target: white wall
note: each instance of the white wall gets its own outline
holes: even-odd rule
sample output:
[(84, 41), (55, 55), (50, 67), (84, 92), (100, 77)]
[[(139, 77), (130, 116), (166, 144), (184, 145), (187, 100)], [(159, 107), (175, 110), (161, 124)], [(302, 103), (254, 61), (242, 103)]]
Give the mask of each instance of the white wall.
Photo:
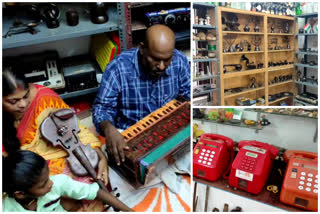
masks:
[[(313, 119), (298, 117), (290, 116), (286, 116), (271, 114), (265, 114), (267, 119), (272, 123), (269, 126), (265, 126), (262, 130), (259, 130), (257, 134), (254, 129), (244, 128), (220, 124), (205, 122), (194, 120), (194, 123), (197, 123), (201, 129), (202, 129), (207, 133), (214, 133), (224, 135), (231, 138), (235, 141), (248, 140), (255, 140), (267, 143), (288, 149), (311, 151), (318, 151), (318, 147), (317, 143), (314, 143), (313, 140), (315, 133), (317, 125), (317, 120)], [(242, 116), (245, 118), (249, 118), (253, 119), (256, 118), (256, 112), (247, 112)]]

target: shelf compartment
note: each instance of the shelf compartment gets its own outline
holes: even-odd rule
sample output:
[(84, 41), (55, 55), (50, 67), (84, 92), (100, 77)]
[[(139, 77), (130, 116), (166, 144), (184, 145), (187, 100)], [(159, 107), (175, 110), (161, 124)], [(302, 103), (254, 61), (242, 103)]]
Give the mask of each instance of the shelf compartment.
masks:
[(242, 92), (229, 94), (225, 93), (224, 99), (229, 98), (237, 96), (244, 94), (253, 92), (261, 90), (266, 88), (264, 87), (258, 87), (260, 88), (251, 89), (247, 89), (243, 91)]
[(302, 101), (295, 98), (294, 97), (294, 102), (295, 102), (308, 106), (318, 106), (316, 105)]
[(223, 74), (224, 79), (235, 77), (249, 75), (263, 73), (265, 72), (265, 69), (256, 69), (252, 70), (240, 71), (230, 72)]
[(209, 25), (205, 25), (193, 24), (193, 28), (196, 29), (216, 29), (216, 26)]
[(194, 120), (200, 121), (203, 122), (214, 123), (216, 124), (227, 125), (239, 127), (248, 128), (257, 130), (261, 130), (263, 129), (262, 125), (261, 127), (259, 127), (256, 125), (247, 125), (241, 122), (239, 123), (223, 122), (219, 122), (211, 120), (205, 119), (198, 119), (194, 118)]
[(194, 64), (195, 63), (202, 62), (208, 62), (217, 61), (217, 58), (210, 58), (206, 59), (193, 59)]
[(292, 33), (268, 33), (268, 36), (294, 36), (294, 34)]
[(296, 65), (294, 66), (303, 67), (317, 69), (318, 67), (318, 65), (310, 66), (312, 65), (298, 63), (293, 65)]
[(307, 82), (296, 81), (294, 82), (300, 85), (303, 85), (316, 88), (318, 87), (318, 85), (313, 83)]
[(193, 93), (193, 97), (198, 96), (205, 95), (212, 92), (216, 90), (219, 90), (215, 88), (216, 89), (211, 89), (204, 91), (196, 93)]
[(217, 6), (212, 4), (199, 2), (194, 2), (193, 5), (194, 8), (197, 9), (204, 7), (210, 8), (214, 8)]
[[(269, 105), (271, 105), (281, 101), (285, 100), (289, 98), (292, 98), (292, 96), (288, 96), (290, 97), (283, 97), (273, 101), (269, 102)], [(260, 113), (266, 113), (264, 112), (260, 111), (262, 112)]]
[[(65, 14), (67, 8), (62, 7), (60, 10), (62, 15), (60, 18), (60, 27), (53, 29), (48, 29), (45, 23), (43, 22), (38, 26), (35, 29), (39, 30), (39, 32), (33, 35), (29, 33), (25, 33), (14, 35), (10, 37), (6, 38), (2, 38), (3, 49), (15, 48), (18, 47), (38, 44), (61, 40), (79, 37), (108, 32), (115, 31), (119, 30), (118, 21), (118, 16), (115, 8), (108, 8), (108, 15), (109, 19), (108, 22), (101, 24), (95, 24), (91, 22), (90, 17), (86, 17), (80, 13), (79, 18), (79, 24), (76, 26), (67, 26)], [(8, 30), (11, 26), (14, 20), (8, 19), (10, 18), (3, 16), (3, 34), (7, 33)]]
[(295, 50), (292, 49), (285, 49), (281, 50), (268, 50), (269, 53), (273, 53), (282, 52), (290, 52)]
[(96, 87), (94, 88), (86, 89), (72, 92), (68, 92), (61, 94), (58, 95), (63, 99), (71, 98), (84, 95), (93, 93), (98, 92), (98, 91), (100, 87)]
[(199, 81), (206, 80), (219, 77), (219, 75), (210, 75), (206, 76), (193, 78), (193, 81)]
[(318, 52), (296, 52), (294, 53), (298, 54), (311, 55), (318, 55)]
[(271, 72), (281, 70), (289, 69), (294, 68), (294, 65), (292, 64), (288, 65), (280, 66), (273, 67), (269, 67), (268, 69), (268, 72)]
[(222, 34), (236, 34), (251, 35), (264, 35), (264, 33), (262, 32), (249, 32), (235, 31), (222, 31)]
[(290, 83), (293, 83), (293, 80), (288, 80), (290, 81), (279, 82), (281, 83), (274, 83), (276, 84), (269, 85), (269, 88), (278, 86)]
[(254, 54), (263, 53), (266, 51), (244, 51), (242, 52), (231, 52), (223, 53), (223, 55), (229, 55), (244, 54)]

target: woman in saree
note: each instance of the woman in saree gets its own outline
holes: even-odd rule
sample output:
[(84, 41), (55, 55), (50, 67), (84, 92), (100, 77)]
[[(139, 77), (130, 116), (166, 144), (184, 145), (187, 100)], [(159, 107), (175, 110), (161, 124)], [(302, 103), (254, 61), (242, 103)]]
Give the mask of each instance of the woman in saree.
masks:
[[(40, 132), (40, 126), (43, 120), (52, 112), (62, 108), (69, 108), (69, 106), (51, 89), (38, 85), (26, 82), (23, 75), (19, 76), (19, 72), (15, 72), (16, 76), (9, 70), (4, 70), (2, 76), (3, 83), (2, 86), (3, 95), (2, 99), (3, 107), (3, 155), (7, 155), (19, 149), (32, 151), (40, 155), (46, 159), (49, 167), (50, 175), (61, 174), (66, 174), (76, 180), (88, 183), (91, 181), (89, 177), (77, 177), (73, 175), (66, 161), (67, 153), (61, 148), (53, 146), (42, 138)], [(81, 131), (77, 134), (81, 142), (86, 145), (89, 144), (97, 151), (99, 158), (98, 171), (97, 175), (107, 186), (108, 182), (108, 167), (106, 158), (100, 149), (101, 143), (85, 126), (78, 124)], [(84, 206), (94, 207), (94, 211), (102, 211), (103, 205), (91, 205), (85, 204)]]

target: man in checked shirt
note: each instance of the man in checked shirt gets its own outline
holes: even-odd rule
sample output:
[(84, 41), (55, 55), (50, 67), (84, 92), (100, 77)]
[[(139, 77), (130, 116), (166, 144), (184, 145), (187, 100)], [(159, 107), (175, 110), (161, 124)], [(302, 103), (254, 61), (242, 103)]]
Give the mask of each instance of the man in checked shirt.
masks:
[(103, 75), (99, 91), (93, 106), (93, 121), (98, 132), (107, 138), (107, 150), (113, 154), (118, 165), (125, 160), (124, 151), (126, 148), (124, 139), (118, 129), (126, 129), (137, 122), (141, 119), (164, 105), (173, 99), (181, 96), (190, 101), (190, 67), (187, 58), (179, 51), (175, 49), (175, 36), (173, 31), (165, 25), (154, 25), (147, 29), (144, 42), (141, 42), (139, 48), (131, 49), (123, 52), (109, 63)]

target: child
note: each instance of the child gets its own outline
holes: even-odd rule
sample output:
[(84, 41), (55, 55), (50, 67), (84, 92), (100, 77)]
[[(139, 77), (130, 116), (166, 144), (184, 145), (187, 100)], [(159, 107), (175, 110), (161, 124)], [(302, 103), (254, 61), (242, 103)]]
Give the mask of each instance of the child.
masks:
[(111, 194), (99, 188), (98, 183), (88, 184), (75, 181), (65, 175), (61, 175), (49, 176), (49, 171), (46, 161), (39, 155), (30, 151), (20, 150), (4, 158), (3, 169), (3, 191), (9, 195), (3, 199), (3, 212), (18, 212), (31, 211), (54, 212), (63, 212), (67, 211), (61, 205), (60, 200), (62, 196), (67, 196), (74, 199), (100, 200), (122, 211), (133, 211)]

